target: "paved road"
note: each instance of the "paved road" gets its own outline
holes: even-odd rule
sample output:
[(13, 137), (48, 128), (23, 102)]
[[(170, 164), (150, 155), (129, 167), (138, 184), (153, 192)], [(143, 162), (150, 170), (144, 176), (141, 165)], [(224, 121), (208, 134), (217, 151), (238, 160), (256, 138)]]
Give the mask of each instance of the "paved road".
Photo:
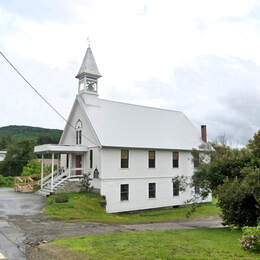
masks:
[(0, 260), (3, 254), (8, 260), (22, 260), (26, 259), (25, 252), (29, 253), (32, 248), (44, 240), (49, 242), (50, 241), (65, 237), (84, 235), (100, 234), (122, 232), (157, 230), (185, 229), (200, 228), (206, 228), (221, 227), (221, 219), (214, 217), (177, 220), (165, 223), (136, 224), (132, 225), (118, 224), (83, 223), (67, 223), (51, 219), (42, 214), (42, 209), (46, 203), (46, 199), (38, 195), (34, 194), (16, 193), (10, 189), (0, 189)]
[(10, 219), (14, 217), (34, 215), (40, 213), (42, 213), (42, 209), (45, 204), (45, 199), (40, 196), (34, 194), (28, 193), (16, 193), (11, 189), (1, 188), (0, 191), (0, 259), (17, 260), (22, 260), (26, 259), (25, 252), (25, 247), (23, 242), (25, 238), (23, 231), (17, 226), (10, 222)]

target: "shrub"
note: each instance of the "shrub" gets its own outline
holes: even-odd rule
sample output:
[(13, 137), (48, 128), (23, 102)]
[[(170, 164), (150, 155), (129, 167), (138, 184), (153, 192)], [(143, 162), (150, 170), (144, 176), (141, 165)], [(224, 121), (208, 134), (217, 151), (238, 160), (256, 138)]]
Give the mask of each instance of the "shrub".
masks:
[(60, 195), (56, 197), (55, 197), (54, 201), (56, 202), (54, 203), (67, 203), (69, 200), (69, 196), (66, 194), (62, 194)]
[(259, 225), (256, 227), (250, 227), (246, 226), (242, 228), (243, 236), (242, 234), (242, 239), (240, 240), (241, 244), (241, 247), (245, 250), (255, 250), (258, 248), (260, 241), (260, 227)]
[(238, 181), (234, 181), (232, 182), (227, 182), (223, 184), (223, 185), (219, 187), (218, 197), (218, 201), (217, 205), (221, 208), (221, 216), (223, 220), (223, 225), (229, 225), (233, 224), (240, 227), (245, 226), (255, 226), (257, 223), (257, 218), (258, 216), (255, 207), (256, 203), (253, 196), (244, 189)]
[(1, 175), (0, 176), (0, 187), (13, 187), (14, 185), (14, 177), (11, 176), (5, 177)]
[(91, 177), (90, 178), (91, 174), (89, 171), (88, 173), (84, 173), (83, 176), (83, 178), (82, 183), (84, 188), (86, 192), (92, 192), (93, 188), (91, 185), (92, 178)]

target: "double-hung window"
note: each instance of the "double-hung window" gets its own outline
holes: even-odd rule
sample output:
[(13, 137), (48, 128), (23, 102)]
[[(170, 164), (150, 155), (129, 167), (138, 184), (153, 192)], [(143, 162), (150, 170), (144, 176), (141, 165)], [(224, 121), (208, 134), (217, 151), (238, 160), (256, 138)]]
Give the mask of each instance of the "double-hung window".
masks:
[(197, 152), (194, 156), (193, 160), (194, 162), (194, 168), (197, 168), (199, 165), (199, 155)]
[(179, 181), (174, 181), (173, 184), (173, 196), (179, 196)]
[(121, 168), (128, 168), (129, 166), (129, 150), (121, 150)]
[(179, 152), (173, 152), (173, 156), (172, 167), (174, 168), (178, 168), (179, 166)]
[(156, 183), (149, 183), (149, 189), (148, 187), (149, 191), (148, 189), (149, 194), (149, 198), (155, 198), (156, 196)]
[(149, 156), (148, 164), (149, 168), (155, 168), (155, 151), (150, 151), (148, 152)]
[(129, 184), (121, 184), (120, 189), (120, 197), (121, 201), (125, 201), (129, 200)]
[(197, 185), (196, 184), (194, 188), (195, 190), (195, 194), (199, 194), (200, 192), (200, 187)]

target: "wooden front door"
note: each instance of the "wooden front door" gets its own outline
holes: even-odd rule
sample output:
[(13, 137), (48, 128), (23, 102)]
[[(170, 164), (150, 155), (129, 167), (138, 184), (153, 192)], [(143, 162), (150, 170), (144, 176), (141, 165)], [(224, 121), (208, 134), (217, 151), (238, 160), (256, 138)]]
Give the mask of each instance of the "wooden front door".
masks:
[[(80, 155), (76, 155), (76, 168), (82, 168), (82, 156)], [(82, 175), (82, 170), (76, 170), (76, 175)]]

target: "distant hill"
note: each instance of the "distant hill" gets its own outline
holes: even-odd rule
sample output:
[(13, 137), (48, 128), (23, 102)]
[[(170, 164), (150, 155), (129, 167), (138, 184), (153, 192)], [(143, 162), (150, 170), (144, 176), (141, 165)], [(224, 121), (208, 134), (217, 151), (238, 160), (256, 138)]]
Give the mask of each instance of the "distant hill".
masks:
[(37, 127), (27, 126), (9, 125), (11, 126), (0, 127), (0, 141), (1, 141), (3, 137), (11, 137), (13, 141), (18, 141), (24, 139), (29, 139), (27, 138), (33, 139), (38, 143), (36, 144), (51, 143), (58, 143), (60, 138), (63, 131), (58, 129), (53, 129), (43, 128)]

